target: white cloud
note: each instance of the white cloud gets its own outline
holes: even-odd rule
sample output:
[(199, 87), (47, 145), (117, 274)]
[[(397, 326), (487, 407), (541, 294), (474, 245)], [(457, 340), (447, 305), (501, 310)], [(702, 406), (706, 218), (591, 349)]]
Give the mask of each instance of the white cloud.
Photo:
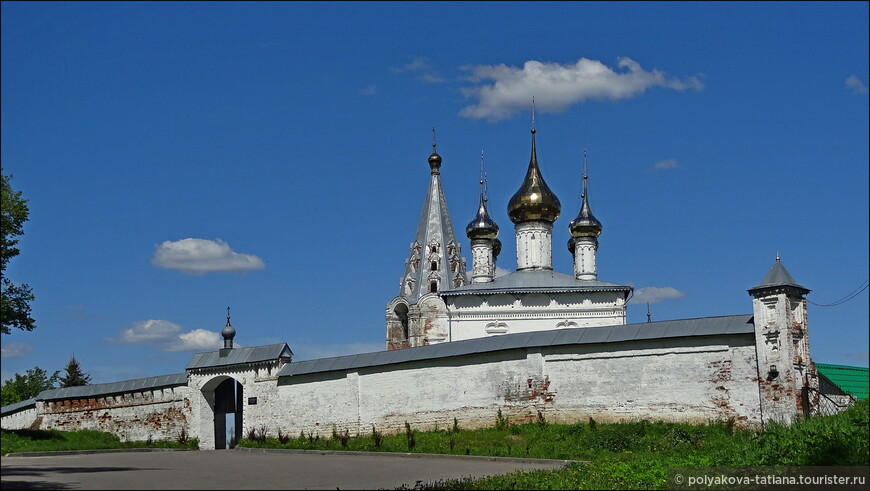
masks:
[(20, 358), (31, 352), (34, 348), (30, 345), (25, 343), (8, 343), (0, 346), (0, 358)]
[(854, 94), (864, 94), (868, 93), (868, 86), (863, 83), (856, 75), (852, 75), (845, 79), (845, 85), (850, 88)]
[(190, 274), (203, 274), (219, 272), (243, 272), (249, 270), (265, 268), (264, 261), (255, 255), (241, 254), (233, 251), (227, 243), (220, 239), (214, 241), (194, 238), (187, 238), (175, 242), (166, 241), (156, 247), (152, 262), (156, 266), (169, 269), (173, 269)]
[(696, 76), (683, 80), (668, 76), (660, 70), (645, 71), (636, 61), (622, 56), (618, 61), (618, 67), (625, 70), (617, 72), (599, 61), (581, 58), (574, 64), (563, 65), (556, 63), (529, 60), (520, 68), (503, 65), (481, 65), (462, 68), (471, 72), (469, 79), (473, 83), (491, 80), (492, 83), (461, 89), (465, 97), (478, 98), (478, 103), (462, 109), (459, 115), (474, 119), (486, 119), (493, 121), (508, 118), (518, 111), (529, 109), (533, 95), (536, 109), (546, 112), (559, 112), (588, 99), (615, 100), (635, 97), (651, 87), (662, 87), (680, 91), (688, 89), (701, 90), (704, 86)]
[(648, 302), (651, 304), (661, 302), (665, 300), (681, 298), (685, 295), (683, 292), (671, 287), (642, 287), (644, 288), (635, 289), (634, 294), (629, 301), (630, 304), (644, 304)]
[(116, 338), (110, 338), (106, 340), (118, 344), (152, 344), (164, 351), (203, 351), (219, 349), (222, 345), (222, 338), (219, 333), (202, 329), (197, 329), (183, 333), (183, 328), (179, 325), (166, 320), (151, 320), (135, 322), (131, 328), (121, 330), (120, 336)]
[(377, 94), (377, 86), (373, 84), (370, 84), (359, 91), (361, 95), (367, 96), (371, 96)]
[(654, 163), (650, 170), (654, 172), (659, 171), (670, 169), (679, 168), (679, 164), (676, 159), (667, 159)]
[(415, 74), (417, 79), (427, 83), (440, 83), (445, 81), (432, 66), (429, 59), (422, 57), (417, 57), (409, 63), (401, 67), (391, 67), (390, 70), (394, 73), (410, 73)]

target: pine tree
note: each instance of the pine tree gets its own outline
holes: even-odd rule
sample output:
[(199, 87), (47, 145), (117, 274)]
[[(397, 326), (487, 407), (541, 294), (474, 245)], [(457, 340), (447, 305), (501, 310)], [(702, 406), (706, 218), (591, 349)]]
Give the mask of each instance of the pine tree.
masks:
[(59, 378), (61, 388), (80, 386), (89, 385), (91, 377), (83, 372), (79, 363), (73, 354), (65, 368), (66, 374)]

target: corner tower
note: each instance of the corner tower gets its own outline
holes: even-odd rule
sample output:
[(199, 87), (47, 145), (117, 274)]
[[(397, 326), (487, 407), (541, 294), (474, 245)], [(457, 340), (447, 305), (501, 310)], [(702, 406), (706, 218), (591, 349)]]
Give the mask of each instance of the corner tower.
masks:
[(468, 284), (465, 259), (461, 255), (461, 248), (455, 236), (440, 178), (442, 157), (437, 153), (433, 127), (433, 150), (428, 159), (430, 170), (430, 181), (414, 239), (410, 244), (403, 275), (400, 281), (399, 294), (388, 304), (386, 312), (386, 349), (397, 349), (431, 344), (448, 340), (446, 305), (437, 293)]
[(770, 422), (790, 424), (802, 414), (807, 414), (811, 405), (809, 388), (817, 388), (818, 381), (815, 367), (810, 357), (806, 297), (810, 290), (797, 283), (782, 264), (778, 252), (775, 262), (760, 284), (748, 290), (753, 299), (753, 313), (754, 317), (759, 386), (763, 424)]

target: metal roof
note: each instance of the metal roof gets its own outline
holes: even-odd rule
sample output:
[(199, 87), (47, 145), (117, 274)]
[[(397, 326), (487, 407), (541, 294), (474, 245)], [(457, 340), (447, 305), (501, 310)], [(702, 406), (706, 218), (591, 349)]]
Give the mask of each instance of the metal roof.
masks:
[(473, 283), (460, 287), (440, 292), (441, 296), (448, 296), (478, 294), (489, 294), (505, 292), (551, 292), (574, 291), (621, 291), (628, 292), (632, 291), (632, 287), (595, 280), (578, 280), (573, 276), (560, 273), (550, 270), (533, 270), (531, 271), (519, 271), (506, 275), (495, 277), (492, 282), (478, 283)]
[(749, 314), (742, 315), (663, 321), (649, 323), (583, 328), (574, 328), (511, 334), (442, 343), (434, 345), (302, 361), (286, 364), (278, 373), (278, 377), (343, 370), (349, 370), (423, 360), (435, 359), (513, 349), (565, 345), (607, 343), (636, 340), (695, 336), (749, 334), (754, 332), (753, 316)]
[(292, 357), (293, 353), (285, 342), (271, 345), (228, 349), (226, 356), (220, 356), (222, 350), (196, 354), (186, 366), (186, 370), (226, 366), (277, 360), (281, 357)]
[(41, 400), (50, 400), (97, 397), (134, 391), (155, 389), (178, 386), (187, 385), (188, 377), (187, 372), (178, 374), (166, 375), (117, 382), (44, 390), (34, 397), (28, 400), (2, 407), (0, 414), (6, 414), (13, 413), (26, 408)]
[[(465, 270), (464, 258), (459, 254), (459, 243), (456, 238), (440, 177), (440, 172), (433, 169), (412, 245), (416, 243), (419, 249), (411, 252), (411, 256), (407, 258), (403, 275), (400, 280), (399, 297), (404, 298), (411, 304), (416, 304), (420, 298), (429, 291), (429, 276), (437, 276), (439, 293), (453, 287), (455, 274), (451, 266), (452, 255), (448, 254), (447, 247), (451, 242), (457, 245), (456, 260), (460, 261), (460, 276), (463, 283), (467, 283), (468, 279)], [(428, 267), (432, 254), (437, 255), (438, 269), (434, 271)], [(429, 253), (428, 248), (431, 243), (439, 244), (439, 250), (435, 253)], [(409, 289), (407, 283), (410, 279), (414, 282)], [(410, 261), (416, 261), (416, 265), (412, 265)]]
[(860, 367), (815, 363), (816, 368), (820, 374), (824, 376), (843, 391), (859, 399), (866, 399), (870, 393), (870, 369)]
[(35, 407), (36, 397), (32, 397), (29, 399), (5, 406), (0, 407), (0, 415), (5, 415), (14, 413), (20, 410), (26, 409), (30, 407)]
[(758, 286), (752, 288), (750, 291), (760, 289), (781, 286), (786, 286), (793, 287), (804, 290), (808, 293), (810, 290), (803, 286), (798, 284), (782, 264), (778, 255), (774, 264), (765, 276), (762, 281)]

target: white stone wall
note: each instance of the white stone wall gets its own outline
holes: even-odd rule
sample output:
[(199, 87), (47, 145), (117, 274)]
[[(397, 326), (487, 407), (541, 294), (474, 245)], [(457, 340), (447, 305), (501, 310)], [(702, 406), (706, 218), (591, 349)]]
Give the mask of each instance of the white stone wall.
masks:
[[(253, 428), (275, 438), (279, 430), (292, 437), (311, 434), (329, 439), (334, 428), (356, 435), (371, 435), (372, 425), (385, 433), (403, 432), (405, 421), (418, 430), (451, 427), (455, 417), (463, 429), (493, 426), (498, 409), (514, 423), (534, 421), (539, 410), (548, 421), (570, 423), (594, 417), (599, 422), (638, 420), (696, 422), (733, 420), (743, 426), (759, 425), (761, 418), (753, 334), (625, 341), (616, 343), (525, 348), (332, 372), (277, 378), (278, 362), (192, 371), (186, 386), (86, 400), (55, 401), (3, 417), (3, 428), (26, 427), (38, 419), (41, 429), (96, 429), (117, 434), (124, 440), (175, 439), (184, 427), (190, 437), (200, 438), (200, 449), (214, 448), (214, 388), (230, 377), (243, 384), (243, 437)], [(249, 404), (250, 397), (257, 397), (257, 404)]]
[(541, 331), (565, 328), (624, 325), (626, 320), (625, 302), (622, 292), (606, 292), (579, 292), (467, 295), (444, 297), (448, 301), (450, 341), (456, 341), (502, 334)]
[(649, 420), (703, 422), (733, 419), (742, 426), (759, 423), (759, 400), (755, 369), (754, 340), (750, 335), (635, 341), (613, 345), (580, 345), (512, 350), (354, 370), (282, 378), (278, 383), (276, 397), (258, 421), (276, 433), (278, 429), (295, 437), (301, 432), (330, 437), (334, 425), (340, 432), (346, 429), (353, 435), (371, 433), (372, 425), (385, 432), (402, 432), (406, 420), (416, 429), (449, 428), (455, 416), (463, 428), (492, 426), (499, 409), (514, 422), (533, 421), (540, 410), (549, 421), (573, 422), (592, 417), (599, 421)]
[(517, 271), (533, 269), (545, 269), (552, 270), (552, 224), (545, 222), (524, 222), (515, 225), (516, 241)]
[(29, 429), (34, 423), (38, 416), (38, 408), (41, 403), (37, 402), (35, 406), (20, 410), (16, 412), (4, 415), (0, 421), (0, 427), (5, 430)]

